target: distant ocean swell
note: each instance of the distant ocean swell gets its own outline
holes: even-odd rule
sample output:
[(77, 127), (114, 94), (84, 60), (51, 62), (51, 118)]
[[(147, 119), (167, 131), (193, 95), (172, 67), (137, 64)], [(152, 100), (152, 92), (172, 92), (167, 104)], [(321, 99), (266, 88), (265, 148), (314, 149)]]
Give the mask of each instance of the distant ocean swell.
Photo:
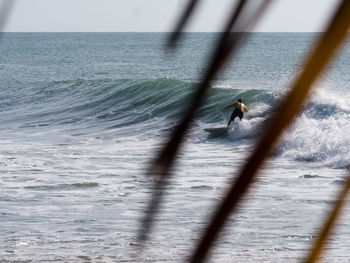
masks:
[[(126, 135), (142, 133), (152, 128), (163, 129), (171, 122), (176, 122), (182, 115), (189, 103), (193, 95), (196, 84), (172, 79), (139, 80), (125, 79), (120, 80), (104, 79), (87, 80), (83, 79), (74, 79), (70, 80), (36, 83), (24, 87), (20, 97), (14, 90), (7, 91), (8, 96), (0, 98), (1, 106), (0, 113), (3, 124), (14, 122), (21, 127), (44, 127), (54, 125), (72, 125), (84, 123), (85, 127), (97, 127), (102, 130), (107, 129), (130, 128), (130, 133)], [(341, 168), (349, 166), (350, 155), (349, 151), (350, 145), (350, 106), (341, 98), (323, 91), (319, 91), (299, 116), (296, 123), (285, 136), (277, 151), (277, 155), (300, 161), (313, 162), (317, 165)], [(223, 140), (235, 138), (236, 142), (241, 139), (255, 139), (260, 132), (262, 124), (271, 114), (281, 95), (271, 91), (255, 89), (247, 90), (240, 90), (229, 87), (214, 86), (210, 91), (208, 97), (199, 112), (199, 117), (197, 123), (201, 127), (200, 132), (209, 127), (224, 127), (231, 113), (230, 109), (222, 114), (220, 109), (241, 97), (250, 109), (243, 122), (236, 124), (235, 130), (232, 136), (219, 138)], [(138, 125), (137, 129), (131, 126)]]

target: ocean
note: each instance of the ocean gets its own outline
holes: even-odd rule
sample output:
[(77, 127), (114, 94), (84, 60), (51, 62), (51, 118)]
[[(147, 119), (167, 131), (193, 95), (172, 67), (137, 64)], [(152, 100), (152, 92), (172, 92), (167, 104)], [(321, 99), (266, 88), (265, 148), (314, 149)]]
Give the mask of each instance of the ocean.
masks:
[[(319, 35), (311, 33), (252, 33), (237, 54), (229, 62), (213, 82), (205, 103), (201, 107), (174, 168), (174, 174), (152, 232), (141, 254), (136, 255), (140, 245), (136, 235), (155, 182), (145, 176), (145, 170), (182, 116), (206, 67), (218, 35), (213, 33), (186, 33), (175, 51), (165, 50), (166, 33), (4, 33), (0, 42), (0, 262), (184, 262), (194, 248), (211, 215), (254, 147), (262, 132), (265, 122), (274, 112), (277, 105), (302, 67), (305, 56)], [(350, 162), (350, 43), (346, 43), (328, 70), (315, 85), (311, 96), (293, 124), (283, 136), (260, 172), (257, 180), (221, 234), (215, 248), (211, 250), (210, 262), (277, 262), (299, 262), (304, 258), (345, 179)], [(329, 241), (321, 262), (349, 262), (350, 207), (347, 205), (334, 234)], [(228, 133), (210, 132), (206, 129), (225, 127), (232, 111), (219, 111), (239, 98), (243, 99), (249, 110), (241, 122), (236, 119)]]

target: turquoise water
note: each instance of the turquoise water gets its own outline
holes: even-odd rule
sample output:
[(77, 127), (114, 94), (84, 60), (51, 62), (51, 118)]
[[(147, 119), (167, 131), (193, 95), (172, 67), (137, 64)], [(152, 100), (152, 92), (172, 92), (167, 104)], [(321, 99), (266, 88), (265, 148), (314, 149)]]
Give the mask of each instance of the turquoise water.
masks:
[[(0, 262), (135, 262), (136, 234), (143, 211), (147, 204), (153, 185), (144, 175), (145, 168), (181, 116), (191, 97), (205, 67), (217, 34), (187, 33), (176, 52), (165, 51), (164, 46), (167, 34), (157, 33), (6, 33), (1, 40), (0, 47), (0, 150)], [(182, 262), (188, 256), (213, 210), (216, 206), (254, 146), (262, 131), (265, 122), (301, 67), (304, 55), (318, 36), (314, 34), (260, 34), (251, 35), (237, 57), (233, 58), (213, 83), (205, 103), (201, 108), (175, 168), (175, 174), (153, 232), (140, 262)], [(211, 257), (212, 262), (266, 262), (296, 262), (303, 258), (344, 179), (350, 158), (350, 94), (349, 90), (350, 48), (348, 44), (327, 73), (315, 86), (313, 94), (294, 124), (281, 140), (237, 214), (232, 217)], [(324, 262), (345, 262), (350, 245), (348, 238), (349, 218), (345, 212), (341, 223), (329, 243)], [(221, 109), (241, 97), (250, 109), (242, 122), (236, 122), (228, 133), (212, 134), (205, 130), (226, 126), (230, 111), (221, 114)]]

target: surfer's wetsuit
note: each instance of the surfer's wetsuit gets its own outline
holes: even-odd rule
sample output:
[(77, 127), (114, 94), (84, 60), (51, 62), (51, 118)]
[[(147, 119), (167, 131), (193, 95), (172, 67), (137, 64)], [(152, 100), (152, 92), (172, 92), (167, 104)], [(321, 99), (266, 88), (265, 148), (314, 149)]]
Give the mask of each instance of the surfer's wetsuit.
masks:
[(230, 118), (231, 122), (232, 121), (237, 117), (241, 118), (240, 119), (240, 121), (243, 117), (244, 112), (248, 111), (247, 110), (246, 106), (242, 103), (240, 102), (236, 102), (231, 106), (235, 109), (234, 110)]
[(232, 114), (228, 123), (227, 127), (228, 129), (230, 125), (233, 120), (237, 117), (239, 117), (241, 121), (242, 120), (244, 113), (248, 111), (247, 107), (244, 105), (241, 99), (238, 99), (238, 102), (232, 103), (234, 104), (229, 105), (222, 110), (222, 112), (229, 108), (234, 108), (234, 110)]
[(240, 119), (240, 121), (243, 117), (243, 113), (241, 109), (237, 108), (235, 108), (231, 115), (230, 120), (232, 120), (232, 121), (237, 117), (241, 118)]

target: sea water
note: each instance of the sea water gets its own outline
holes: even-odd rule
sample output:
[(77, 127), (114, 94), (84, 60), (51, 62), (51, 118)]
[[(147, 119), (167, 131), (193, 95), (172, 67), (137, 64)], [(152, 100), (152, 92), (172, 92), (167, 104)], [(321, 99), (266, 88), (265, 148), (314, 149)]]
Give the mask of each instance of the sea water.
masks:
[[(242, 47), (211, 84), (211, 89), (194, 122), (177, 161), (157, 220), (142, 253), (136, 257), (140, 243), (136, 237), (140, 222), (154, 187), (154, 180), (145, 177), (145, 170), (182, 116), (206, 68), (218, 34), (200, 33), (186, 33), (177, 50), (168, 52), (164, 47), (168, 35), (161, 33), (6, 33), (1, 36), (0, 51), (0, 262), (184, 262), (196, 245), (211, 216), (252, 151), (262, 133), (265, 122), (275, 111), (275, 107), (288, 90), (295, 77), (301, 70), (307, 53), (318, 38), (318, 34), (284, 33), (252, 33)], [(257, 180), (227, 223), (211, 253), (209, 262), (300, 262), (305, 256), (329, 211), (343, 182), (350, 164), (350, 47), (347, 43), (323, 76), (315, 85), (311, 96), (293, 124), (284, 135), (259, 173)], [(349, 205), (347, 205), (323, 256), (323, 262), (349, 262), (350, 239)], [(204, 130), (226, 126), (231, 111), (219, 111), (241, 97), (249, 110), (242, 122), (235, 121), (228, 133), (214, 135)]]

